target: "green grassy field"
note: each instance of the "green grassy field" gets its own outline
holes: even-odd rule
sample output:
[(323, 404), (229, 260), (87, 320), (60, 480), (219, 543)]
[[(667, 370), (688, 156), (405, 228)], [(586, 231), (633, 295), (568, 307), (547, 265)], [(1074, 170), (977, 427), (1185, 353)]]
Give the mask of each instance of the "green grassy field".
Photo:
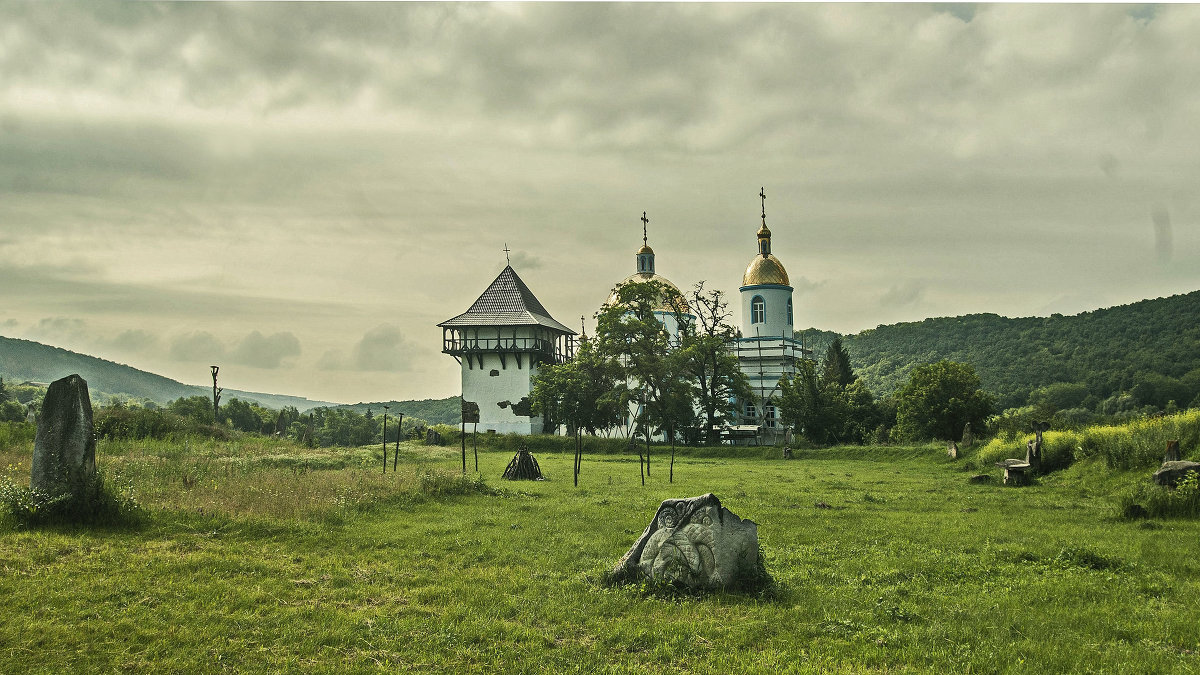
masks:
[[(512, 452), (481, 452), (482, 481), (459, 479), (458, 449), (403, 445), (397, 473), (380, 474), (379, 448), (312, 451), (274, 442), (168, 444), (152, 442), (101, 442), (99, 456), (111, 483), (131, 486), (148, 514), (140, 528), (18, 531), (8, 521), (0, 535), (0, 672), (440, 671), (465, 672), (1200, 672), (1200, 523), (1194, 520), (1124, 521), (1116, 518), (1113, 495), (1133, 478), (1087, 460), (1022, 489), (967, 483), (970, 474), (935, 448), (844, 448), (805, 453), (792, 462), (765, 458), (756, 450), (737, 458), (682, 456), (668, 485), (666, 455), (659, 451), (643, 488), (635, 455), (586, 456), (579, 488), (571, 486), (571, 454), (538, 453), (547, 482), (513, 484), (498, 479)], [(641, 532), (662, 499), (714, 492), (732, 511), (756, 521), (775, 589), (756, 596), (669, 597), (636, 587), (605, 588), (598, 581)], [(11, 480), (28, 482), (29, 450), (24, 446), (0, 453), (0, 467)]]

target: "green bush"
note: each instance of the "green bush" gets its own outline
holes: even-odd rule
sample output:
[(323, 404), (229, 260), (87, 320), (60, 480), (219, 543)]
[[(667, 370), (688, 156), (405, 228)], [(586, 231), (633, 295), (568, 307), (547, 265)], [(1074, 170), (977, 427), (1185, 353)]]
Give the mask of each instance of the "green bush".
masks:
[(220, 440), (230, 440), (232, 436), (227, 428), (196, 420), (162, 409), (149, 410), (141, 408), (109, 406), (96, 410), (93, 421), (97, 438), (112, 440), (132, 439), (137, 440), (149, 439), (180, 440), (187, 436), (198, 436)]
[[(1125, 469), (1145, 468), (1159, 464), (1164, 456), (1168, 440), (1179, 440), (1181, 456), (1186, 457), (1200, 446), (1200, 410), (1190, 410), (1174, 415), (1135, 419), (1124, 425), (1089, 426), (1080, 430), (1046, 432), (1043, 436), (1043, 467), (1047, 472), (1068, 467), (1073, 461), (1093, 457), (1102, 458), (1109, 468)], [(1033, 434), (1011, 437), (998, 436), (982, 447), (977, 454), (977, 461), (982, 467), (1006, 458), (1024, 458), (1026, 451), (1025, 443)]]
[(1200, 517), (1200, 474), (1191, 471), (1173, 488), (1160, 486), (1149, 483), (1141, 483), (1133, 490), (1119, 496), (1118, 505), (1121, 515), (1127, 518), (1153, 517), (1160, 518), (1183, 517)]
[(36, 433), (36, 426), (30, 422), (1, 422), (0, 427), (0, 450), (6, 450), (15, 449), (34, 442)]
[(0, 480), (0, 505), (15, 522), (16, 526), (30, 528), (39, 526), (72, 524), (114, 526), (131, 526), (141, 522), (143, 514), (130, 484), (122, 482), (119, 477), (110, 482), (102, 471), (97, 471), (79, 490), (53, 497), (37, 490), (17, 485), (7, 478)]

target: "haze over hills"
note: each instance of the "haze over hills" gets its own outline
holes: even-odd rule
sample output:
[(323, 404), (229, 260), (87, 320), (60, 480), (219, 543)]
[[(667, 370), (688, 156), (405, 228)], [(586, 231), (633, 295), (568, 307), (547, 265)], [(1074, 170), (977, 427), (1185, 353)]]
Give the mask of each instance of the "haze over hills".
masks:
[[(1132, 391), (1137, 404), (1164, 407), (1172, 400), (1179, 406), (1200, 405), (1200, 291), (1066, 316), (1008, 318), (993, 314), (977, 314), (879, 326), (848, 337), (814, 328), (796, 332), (813, 348), (818, 361), (833, 338), (842, 337), (856, 371), (877, 396), (887, 396), (903, 383), (916, 365), (947, 359), (971, 364), (980, 375), (984, 388), (997, 395), (999, 409), (1024, 405), (1034, 389), (1057, 383), (1074, 383), (1082, 394), (1077, 404), (1094, 409), (1108, 398)], [(117, 363), (26, 340), (0, 337), (0, 376), (13, 383), (28, 380), (47, 382), (72, 373), (80, 374), (94, 391), (149, 399), (161, 404), (182, 396), (212, 395), (209, 387), (183, 384), (174, 380)], [(458, 423), (460, 398), (340, 404), (299, 397), (225, 389), (224, 400), (237, 397), (272, 408), (294, 406), (302, 411), (317, 407), (347, 407), (363, 414), (368, 407), (381, 414), (383, 405), (433, 423)]]
[[(211, 387), (184, 384), (169, 378), (110, 361), (31, 341), (0, 336), (0, 377), (14, 384), (23, 381), (50, 382), (71, 374), (78, 374), (86, 380), (92, 393), (124, 394), (134, 398), (145, 398), (161, 405), (180, 397), (211, 396)], [(293, 396), (244, 391), (225, 388), (222, 394), (223, 400), (234, 398), (255, 401), (264, 406), (277, 409), (287, 406), (294, 406), (301, 411), (324, 406), (336, 406), (340, 404)]]

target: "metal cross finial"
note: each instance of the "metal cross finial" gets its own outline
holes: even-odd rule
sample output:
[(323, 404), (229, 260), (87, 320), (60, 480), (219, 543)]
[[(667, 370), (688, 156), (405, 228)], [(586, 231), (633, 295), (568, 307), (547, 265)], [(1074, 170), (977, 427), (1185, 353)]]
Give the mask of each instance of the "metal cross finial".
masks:
[(585, 318), (582, 314), (580, 318), (581, 324), (581, 335), (586, 336)]
[(765, 191), (765, 187), (760, 187), (760, 191), (759, 195), (761, 199), (762, 207), (762, 211), (761, 215), (763, 224), (765, 227), (765, 198), (766, 200)]
[(643, 239), (644, 245), (647, 245), (648, 240), (646, 227), (649, 221), (647, 217), (645, 210), (641, 219), (643, 223)]
[(506, 242), (504, 245), (503, 251), (505, 252), (506, 256), (506, 263), (511, 266), (511, 261), (509, 257), (510, 249), (508, 248)]

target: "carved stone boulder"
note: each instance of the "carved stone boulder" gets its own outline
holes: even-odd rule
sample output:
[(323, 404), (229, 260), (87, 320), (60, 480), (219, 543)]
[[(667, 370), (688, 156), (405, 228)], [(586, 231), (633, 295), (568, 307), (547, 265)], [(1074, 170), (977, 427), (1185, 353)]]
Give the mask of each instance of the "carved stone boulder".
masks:
[(1163, 463), (1159, 469), (1153, 474), (1153, 480), (1155, 484), (1164, 486), (1173, 487), (1177, 485), (1188, 473), (1195, 472), (1200, 473), (1200, 463), (1189, 461), (1168, 461)]
[(93, 417), (87, 382), (78, 375), (71, 375), (50, 384), (38, 415), (31, 474), (31, 488), (50, 496), (56, 496), (78, 492), (86, 488), (96, 469)]
[(701, 496), (663, 501), (654, 518), (636, 542), (614, 568), (611, 576), (616, 581), (638, 581), (647, 579), (691, 589), (706, 590), (752, 586), (764, 577), (760, 559), (756, 523), (739, 517), (723, 506), (716, 496), (710, 493)]

